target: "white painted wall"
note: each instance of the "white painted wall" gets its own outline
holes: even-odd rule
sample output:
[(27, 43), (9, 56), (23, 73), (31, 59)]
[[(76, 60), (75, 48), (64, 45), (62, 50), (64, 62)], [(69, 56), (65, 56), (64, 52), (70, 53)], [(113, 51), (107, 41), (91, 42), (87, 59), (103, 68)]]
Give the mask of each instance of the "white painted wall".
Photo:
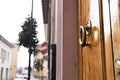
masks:
[[(11, 47), (6, 44), (2, 41), (0, 39), (0, 77), (1, 77), (1, 69), (3, 66), (3, 75), (2, 79), (5, 80), (6, 80), (6, 68), (8, 68), (8, 80), (9, 78), (10, 67), (11, 61)], [(5, 63), (2, 63), (1, 54), (1, 49), (5, 50), (6, 52), (6, 58), (4, 62)], [(9, 59), (8, 56), (8, 52), (9, 54)], [(0, 79), (1, 79), (1, 78), (0, 78)]]

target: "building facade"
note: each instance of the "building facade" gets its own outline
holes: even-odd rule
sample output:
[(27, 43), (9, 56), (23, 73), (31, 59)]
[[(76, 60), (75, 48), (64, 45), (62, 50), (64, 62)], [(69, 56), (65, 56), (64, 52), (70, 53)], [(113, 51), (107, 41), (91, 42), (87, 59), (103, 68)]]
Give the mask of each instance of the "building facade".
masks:
[[(34, 61), (33, 70), (32, 71), (34, 76), (39, 78), (43, 80), (48, 80), (48, 62), (46, 57), (48, 54), (47, 53), (43, 55), (40, 51), (39, 52), (38, 51), (34, 57)], [(35, 67), (36, 62), (34, 62), (38, 60), (41, 60), (44, 62), (42, 63), (43, 69), (41, 70), (37, 70)], [(38, 61), (40, 62), (42, 61)]]
[(3, 37), (0, 35), (0, 80), (6, 80), (10, 79), (10, 75), (11, 65), (11, 61), (12, 49), (14, 46)]
[(12, 80), (16, 77), (17, 65), (17, 60), (19, 48), (19, 44), (17, 43), (12, 43), (14, 47), (12, 49), (11, 59), (11, 63), (10, 76), (10, 80)]

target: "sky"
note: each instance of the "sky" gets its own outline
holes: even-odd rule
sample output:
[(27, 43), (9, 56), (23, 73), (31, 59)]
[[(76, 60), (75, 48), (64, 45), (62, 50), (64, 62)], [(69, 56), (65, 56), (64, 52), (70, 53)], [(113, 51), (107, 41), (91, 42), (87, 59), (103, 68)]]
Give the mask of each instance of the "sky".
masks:
[[(22, 30), (21, 27), (21, 26), (24, 22), (26, 17), (28, 17), (28, 15), (31, 15), (31, 4), (32, 0), (0, 0), (0, 35), (1, 35), (7, 40), (12, 43), (14, 43), (18, 42), (18, 33)], [(39, 40), (40, 44), (45, 41), (44, 32), (44, 26), (43, 22), (42, 11), (41, 0), (34, 0), (33, 9), (33, 17), (36, 18), (36, 19), (38, 23), (38, 27), (37, 28), (38, 34), (37, 36)], [(20, 47), (18, 54), (18, 62), (17, 66), (20, 67), (24, 67), (28, 66), (28, 50), (26, 48), (22, 47)]]

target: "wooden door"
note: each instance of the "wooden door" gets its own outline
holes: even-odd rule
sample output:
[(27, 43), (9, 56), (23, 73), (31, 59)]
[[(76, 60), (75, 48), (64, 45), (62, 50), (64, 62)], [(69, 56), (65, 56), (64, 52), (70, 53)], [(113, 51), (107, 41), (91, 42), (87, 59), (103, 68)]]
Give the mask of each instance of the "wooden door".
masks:
[[(108, 0), (78, 0), (78, 26), (79, 42), (79, 80), (114, 80), (114, 75), (113, 58), (113, 48), (111, 32), (110, 12), (109, 8), (110, 9)], [(92, 26), (90, 35), (88, 36), (86, 33), (86, 38), (83, 37), (85, 32), (87, 33), (88, 32), (84, 31), (81, 32), (82, 28), (81, 30), (80, 26), (86, 27), (88, 21), (91, 21)], [(84, 43), (86, 42), (86, 45), (82, 46), (84, 45), (81, 45), (81, 41), (83, 42), (83, 40), (86, 40)], [(88, 42), (90, 42), (90, 46), (87, 45), (87, 43)], [(82, 29), (85, 30), (87, 29)], [(84, 39), (81, 39), (82, 38)]]

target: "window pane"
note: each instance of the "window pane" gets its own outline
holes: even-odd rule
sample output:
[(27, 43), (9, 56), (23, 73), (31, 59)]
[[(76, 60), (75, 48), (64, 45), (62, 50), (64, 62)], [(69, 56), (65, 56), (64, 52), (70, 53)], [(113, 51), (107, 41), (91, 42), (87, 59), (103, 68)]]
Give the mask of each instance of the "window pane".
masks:
[(112, 36), (113, 40), (112, 38), (113, 43), (113, 47), (114, 61), (115, 74), (116, 80), (120, 80), (120, 27), (119, 23), (120, 25), (119, 20), (120, 14), (119, 16), (120, 12), (119, 14), (120, 10), (119, 5), (119, 0), (110, 0), (110, 7), (111, 21), (112, 32)]

